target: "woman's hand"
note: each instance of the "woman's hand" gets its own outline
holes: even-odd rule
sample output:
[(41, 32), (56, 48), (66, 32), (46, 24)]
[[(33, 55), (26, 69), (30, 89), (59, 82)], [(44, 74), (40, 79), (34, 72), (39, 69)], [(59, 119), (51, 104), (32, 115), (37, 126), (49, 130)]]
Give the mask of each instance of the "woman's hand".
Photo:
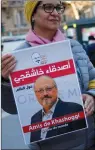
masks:
[(95, 109), (95, 100), (93, 96), (86, 94), (81, 95), (83, 96), (83, 99), (85, 111), (87, 116), (88, 116), (92, 115)]
[(16, 62), (15, 57), (10, 54), (5, 54), (7, 55), (2, 56), (1, 61), (1, 71), (2, 73), (1, 74), (3, 78), (8, 79), (10, 73), (12, 72), (16, 65)]

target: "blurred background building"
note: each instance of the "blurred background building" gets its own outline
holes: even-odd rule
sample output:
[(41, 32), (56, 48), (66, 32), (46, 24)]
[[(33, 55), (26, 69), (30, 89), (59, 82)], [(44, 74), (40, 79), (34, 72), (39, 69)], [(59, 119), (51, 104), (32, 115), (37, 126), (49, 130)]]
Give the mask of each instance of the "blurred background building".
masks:
[[(71, 38), (74, 38), (80, 41), (81, 43), (89, 41), (88, 40), (88, 36), (90, 35), (94, 35), (95, 37), (95, 2), (93, 1), (65, 1), (68, 5), (63, 15), (63, 21), (61, 26), (67, 36)], [(27, 0), (2, 0), (1, 3), (1, 18), (2, 16), (1, 22), (1, 26), (2, 36), (10, 35), (8, 36), (15, 35), (21, 35), (26, 34), (29, 29), (29, 24), (27, 24), (27, 23), (24, 16), (24, 2)]]
[(25, 0), (2, 0), (1, 7), (1, 13), (2, 11), (1, 15), (2, 28), (1, 32), (2, 30), (2, 35), (19, 35), (24, 34), (28, 31), (29, 27), (25, 19), (24, 14), (24, 10), (23, 12), (24, 6), (24, 4)]
[(62, 26), (67, 36), (72, 38), (76, 39), (82, 44), (88, 43), (88, 37), (91, 35), (95, 36), (95, 1), (88, 1), (84, 0), (86, 1), (67, 1), (65, 2), (69, 5), (68, 6), (64, 14), (63, 15), (63, 21)]

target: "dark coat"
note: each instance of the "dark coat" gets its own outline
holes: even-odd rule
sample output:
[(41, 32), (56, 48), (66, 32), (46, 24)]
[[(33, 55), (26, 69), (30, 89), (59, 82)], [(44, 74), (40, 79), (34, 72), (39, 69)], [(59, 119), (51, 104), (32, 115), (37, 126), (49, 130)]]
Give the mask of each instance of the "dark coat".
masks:
[[(71, 114), (76, 112), (83, 111), (83, 109), (81, 105), (75, 103), (69, 102), (64, 102), (59, 99), (59, 100), (55, 108), (54, 114), (53, 114), (52, 118), (60, 117), (63, 116), (67, 114)], [(53, 129), (48, 131), (46, 137), (47, 138), (58, 135), (69, 132), (82, 128), (84, 128), (86, 126), (85, 119), (81, 119), (83, 120), (79, 120), (68, 123), (68, 126), (63, 127), (55, 129), (54, 130), (54, 126), (49, 128), (49, 129), (53, 128)], [(42, 110), (40, 110), (40, 111), (33, 115), (31, 119), (31, 124), (37, 123), (38, 122), (42, 122)], [(31, 132), (30, 141), (31, 142), (37, 141), (41, 140), (40, 135), (41, 137), (41, 130), (37, 130), (39, 131)]]

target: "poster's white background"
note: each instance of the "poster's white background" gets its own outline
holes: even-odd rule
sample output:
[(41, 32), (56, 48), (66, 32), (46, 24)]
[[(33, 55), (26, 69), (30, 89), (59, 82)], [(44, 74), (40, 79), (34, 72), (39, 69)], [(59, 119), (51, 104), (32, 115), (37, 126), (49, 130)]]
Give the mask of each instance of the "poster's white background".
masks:
[(61, 61), (67, 60), (72, 58), (72, 56), (69, 40), (65, 40), (67, 41), (63, 41), (50, 44), (42, 45), (38, 47), (34, 47), (28, 48), (25, 50), (24, 49), (19, 51), (19, 55), (18, 52), (18, 50), (11, 54), (15, 56), (17, 61), (17, 65), (15, 69), (16, 71), (19, 70), (27, 68), (35, 67), (38, 65), (34, 63), (32, 57), (35, 53), (38, 53), (42, 59), (42, 56), (45, 56), (46, 58), (47, 64), (48, 64)]

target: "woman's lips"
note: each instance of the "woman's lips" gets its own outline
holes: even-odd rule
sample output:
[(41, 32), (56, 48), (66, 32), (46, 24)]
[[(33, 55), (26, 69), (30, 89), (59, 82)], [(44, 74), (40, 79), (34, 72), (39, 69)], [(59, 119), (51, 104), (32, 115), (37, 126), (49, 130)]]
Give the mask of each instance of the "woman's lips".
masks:
[(52, 19), (49, 21), (59, 21), (59, 19)]
[(55, 20), (53, 19), (48, 21), (56, 23), (60, 22), (58, 21), (60, 20)]

